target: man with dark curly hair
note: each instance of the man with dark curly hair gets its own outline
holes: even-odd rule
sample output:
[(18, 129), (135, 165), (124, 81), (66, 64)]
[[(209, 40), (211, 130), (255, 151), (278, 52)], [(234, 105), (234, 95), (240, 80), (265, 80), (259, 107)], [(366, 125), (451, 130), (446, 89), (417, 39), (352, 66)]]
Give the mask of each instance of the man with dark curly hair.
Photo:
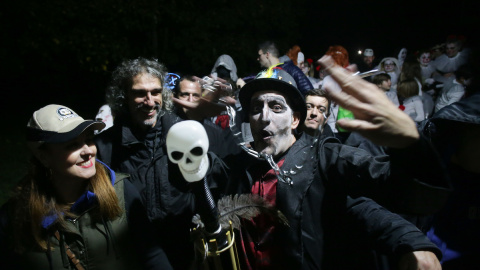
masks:
[(163, 91), (163, 83), (165, 79), (166, 70), (165, 66), (157, 61), (143, 58), (137, 58), (137, 59), (125, 61), (113, 72), (111, 83), (107, 90), (106, 97), (113, 113), (121, 116), (130, 115), (133, 121), (135, 126), (143, 130), (154, 127), (156, 123), (157, 118), (162, 112), (170, 110), (172, 106), (171, 96), (169, 91)]
[[(177, 167), (169, 164), (165, 144), (165, 138), (170, 127), (174, 124), (182, 120), (172, 109), (172, 92), (164, 87), (166, 68), (159, 61), (140, 58), (124, 61), (113, 73), (111, 83), (107, 90), (107, 101), (115, 115), (114, 126), (95, 138), (95, 142), (98, 149), (97, 157), (113, 169), (117, 171), (130, 174), (131, 181), (139, 191), (146, 207), (148, 216), (157, 229), (159, 239), (165, 247), (168, 258), (175, 269), (187, 269), (193, 260), (193, 246), (189, 239), (191, 219), (194, 214), (194, 197)], [(219, 162), (216, 156), (210, 154), (211, 163)]]

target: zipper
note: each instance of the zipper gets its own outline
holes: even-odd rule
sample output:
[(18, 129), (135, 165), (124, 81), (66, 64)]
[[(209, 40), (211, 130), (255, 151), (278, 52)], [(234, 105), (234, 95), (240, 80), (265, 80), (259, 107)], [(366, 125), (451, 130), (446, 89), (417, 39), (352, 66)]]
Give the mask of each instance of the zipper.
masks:
[(77, 225), (77, 221), (88, 212), (94, 208), (98, 206), (95, 206), (97, 205), (93, 206), (83, 212), (75, 218), (72, 219), (70, 218), (65, 219), (70, 222), (78, 228)]

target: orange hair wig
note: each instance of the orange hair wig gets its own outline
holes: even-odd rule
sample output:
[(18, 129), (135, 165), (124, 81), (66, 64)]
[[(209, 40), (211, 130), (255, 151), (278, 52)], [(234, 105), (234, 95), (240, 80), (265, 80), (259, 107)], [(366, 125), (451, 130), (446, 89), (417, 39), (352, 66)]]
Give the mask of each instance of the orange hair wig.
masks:
[(292, 61), (296, 66), (297, 64), (297, 60), (298, 54), (301, 50), (301, 49), (298, 45), (294, 45), (293, 47), (289, 49), (289, 50), (286, 54)]
[(329, 55), (330, 56), (334, 59), (335, 63), (345, 68), (350, 65), (349, 64), (349, 56), (347, 51), (344, 47), (339, 45), (334, 45), (336, 46), (330, 46), (325, 55)]

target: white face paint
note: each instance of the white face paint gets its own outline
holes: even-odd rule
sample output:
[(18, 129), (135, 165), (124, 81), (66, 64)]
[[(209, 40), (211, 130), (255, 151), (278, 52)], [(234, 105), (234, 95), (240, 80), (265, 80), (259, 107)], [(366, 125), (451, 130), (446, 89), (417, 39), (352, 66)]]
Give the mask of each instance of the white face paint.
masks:
[(208, 137), (204, 128), (199, 122), (190, 120), (177, 123), (171, 127), (167, 135), (166, 143), (168, 155), (171, 162), (177, 164), (185, 180), (189, 182), (195, 182), (204, 178), (209, 166), (209, 162), (207, 154), (209, 143)]
[(286, 152), (296, 140), (291, 130), (296, 128), (299, 122), (297, 117), (295, 117), (292, 110), (288, 104), (285, 98), (281, 93), (274, 91), (262, 91), (254, 94), (251, 100), (249, 116), (252, 133), (254, 140), (254, 147), (257, 152), (271, 155), (276, 157)]
[(307, 77), (308, 75), (308, 73), (310, 69), (309, 66), (308, 61), (307, 63), (303, 62), (299, 62), (298, 65), (298, 66)]
[(419, 59), (419, 61), (422, 67), (423, 65), (424, 67), (429, 65), (431, 59), (430, 58), (430, 53), (422, 53)]
[(101, 106), (95, 118), (95, 120), (104, 122), (106, 125), (107, 126), (103, 129), (106, 129), (112, 126), (113, 124), (113, 118), (111, 113), (111, 109), (108, 105), (104, 105), (102, 106)]
[(398, 58), (400, 61), (404, 61), (407, 55), (407, 50), (406, 48), (402, 48), (399, 53)]
[(450, 58), (454, 57), (458, 54), (459, 50), (459, 45), (456, 43), (447, 43), (445, 49), (445, 54)]
[(395, 68), (395, 63), (392, 61), (388, 60), (384, 62), (384, 68), (386, 72), (393, 72)]

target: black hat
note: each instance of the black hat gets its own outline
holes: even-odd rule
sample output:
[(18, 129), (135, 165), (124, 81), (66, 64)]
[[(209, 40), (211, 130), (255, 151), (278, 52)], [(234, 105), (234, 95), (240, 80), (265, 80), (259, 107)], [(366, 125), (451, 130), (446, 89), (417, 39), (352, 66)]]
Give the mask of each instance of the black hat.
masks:
[(266, 70), (259, 73), (255, 79), (249, 82), (242, 87), (239, 94), (239, 98), (242, 108), (246, 115), (244, 116), (248, 119), (249, 108), (252, 96), (257, 92), (267, 90), (273, 90), (281, 93), (288, 98), (289, 104), (294, 112), (300, 112), (300, 121), (299, 126), (302, 125), (306, 117), (307, 108), (304, 97), (298, 89), (295, 81), (291, 75), (281, 68), (276, 67), (276, 68)]

